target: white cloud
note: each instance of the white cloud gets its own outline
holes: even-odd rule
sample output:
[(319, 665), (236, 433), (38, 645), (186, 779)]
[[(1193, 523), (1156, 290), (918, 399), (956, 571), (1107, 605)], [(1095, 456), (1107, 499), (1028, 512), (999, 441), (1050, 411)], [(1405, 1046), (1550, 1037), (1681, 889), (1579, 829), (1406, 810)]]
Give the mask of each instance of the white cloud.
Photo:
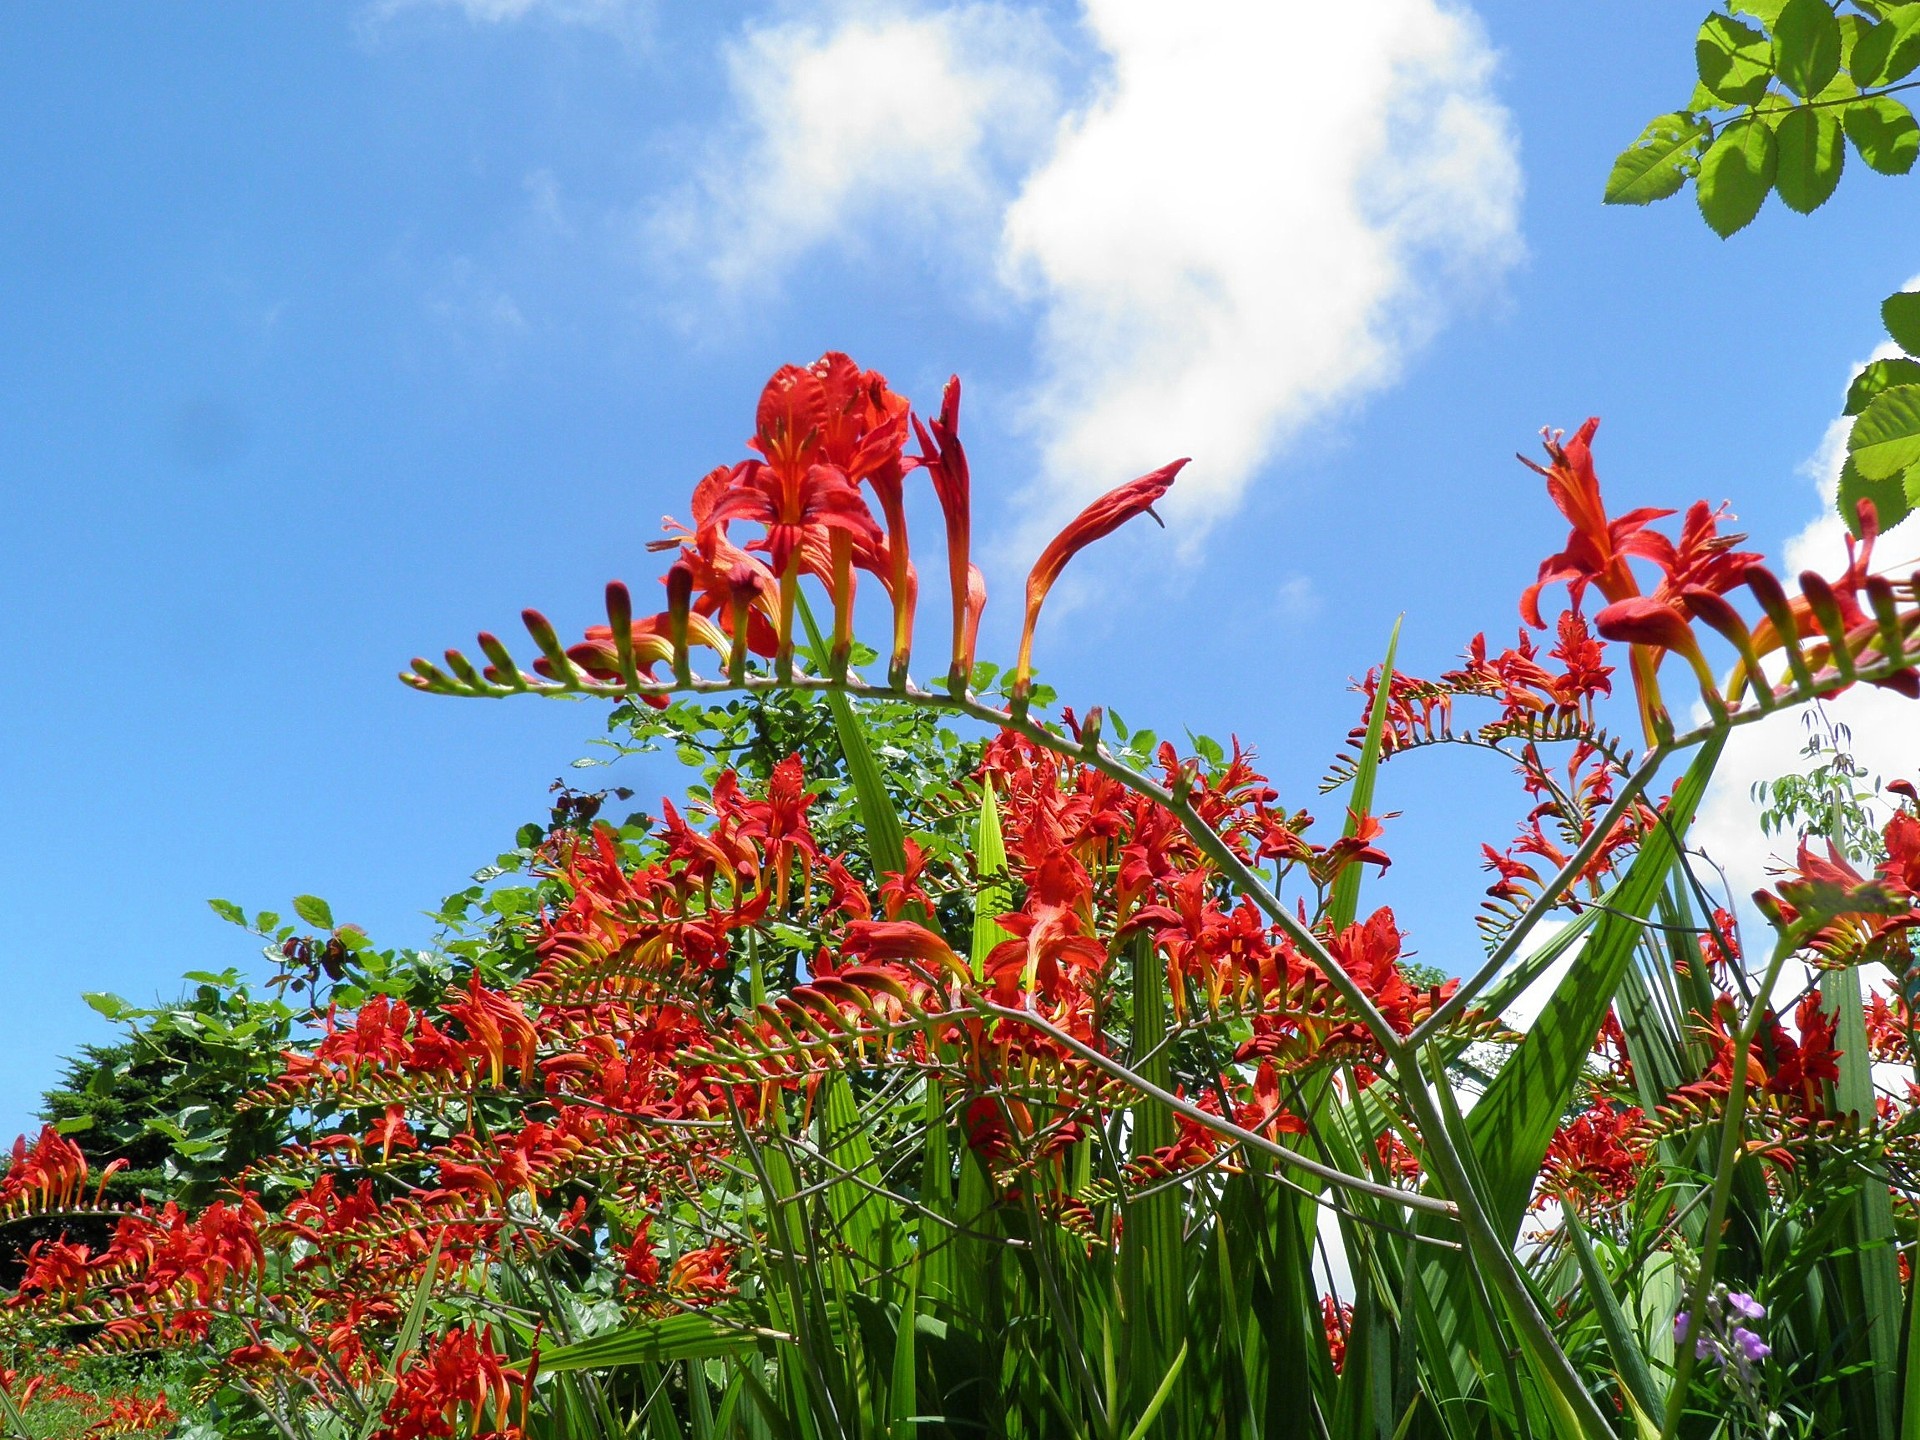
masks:
[(651, 216), (650, 238), (670, 255), (696, 259), (722, 291), (738, 294), (768, 288), (795, 259), (826, 243), (867, 244), (877, 234), (893, 238), (901, 225), (939, 225), (945, 246), (970, 231), (986, 246), (1008, 190), (1002, 166), (1042, 141), (1058, 106), (1050, 76), (1054, 47), (1038, 16), (993, 4), (974, 4), (925, 13), (888, 6), (833, 6), (823, 18), (749, 27), (726, 52), (730, 82), (739, 113), (737, 126), (704, 157), (698, 178)]
[(1485, 290), (1518, 255), (1519, 168), (1511, 120), (1490, 93), (1494, 58), (1473, 16), (1453, 0), (1377, 0), (1363, 7), (1302, 6), (1263, 0), (1083, 0), (1081, 37), (1097, 55), (1092, 91), (1070, 107), (1059, 96), (1066, 51), (1037, 6), (974, 3), (932, 8), (915, 0), (824, 0), (778, 23), (750, 25), (726, 52), (736, 121), (700, 155), (695, 179), (651, 214), (648, 238), (657, 255), (702, 267), (724, 294), (769, 289), (803, 256), (836, 245), (878, 255), (919, 238), (940, 265), (996, 277), (1035, 309), (1038, 376), (1026, 420), (1041, 444), (1041, 472), (1027, 498), (1033, 527), (1049, 526), (1093, 494), (1182, 453), (1198, 460), (1171, 497), (1188, 537), (1231, 510), (1259, 467), (1306, 426), (1390, 381), (1458, 296)]
[(1323, 608), (1323, 601), (1312, 578), (1304, 575), (1293, 575), (1283, 581), (1278, 588), (1275, 603), (1276, 614), (1281, 620), (1296, 624), (1308, 622), (1318, 617)]
[(1394, 378), (1407, 355), (1443, 317), (1445, 294), (1484, 286), (1518, 256), (1519, 165), (1510, 120), (1489, 91), (1494, 59), (1473, 17), (1439, 0), (1378, 0), (1366, 6), (1281, 5), (1267, 0), (1085, 0), (1086, 21), (1112, 69), (1092, 103), (1063, 120), (1054, 154), (1029, 177), (1005, 221), (1005, 272), (1041, 305), (1043, 383), (1032, 419), (1045, 444), (1034, 522), (1044, 524), (1096, 492), (1183, 453), (1197, 459), (1168, 502), (1186, 510), (1186, 534), (1231, 510), (1261, 464), (1313, 420)]
[[(1733, 733), (1697, 820), (1692, 839), (1726, 870), (1735, 897), (1744, 897), (1769, 882), (1768, 867), (1793, 850), (1792, 837), (1762, 835), (1759, 824), (1760, 808), (1751, 795), (1753, 784), (1808, 767), (1800, 752), (1806, 740), (1802, 710), (1778, 714)], [(1825, 704), (1827, 715), (1851, 731), (1851, 751), (1873, 777), (1920, 779), (1920, 704), (1883, 689), (1860, 686)], [(1845, 529), (1834, 506), (1850, 420), (1838, 419), (1829, 428), (1818, 450), (1800, 469), (1818, 488), (1819, 515), (1785, 543), (1782, 578), (1812, 569), (1829, 576), (1839, 574), (1846, 564)], [(1920, 518), (1911, 518), (1879, 537), (1873, 568), (1904, 575), (1920, 564)]]

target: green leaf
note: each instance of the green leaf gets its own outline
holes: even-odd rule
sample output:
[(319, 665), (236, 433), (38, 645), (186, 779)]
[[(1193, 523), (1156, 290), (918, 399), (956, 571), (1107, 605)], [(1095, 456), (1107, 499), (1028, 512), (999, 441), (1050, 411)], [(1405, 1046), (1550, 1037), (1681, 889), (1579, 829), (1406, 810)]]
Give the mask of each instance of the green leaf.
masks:
[(1904, 519), (1913, 506), (1909, 493), (1915, 476), (1920, 476), (1920, 465), (1892, 476), (1872, 480), (1862, 476), (1849, 456), (1842, 468), (1838, 486), (1837, 511), (1852, 533), (1859, 534), (1858, 503), (1863, 498), (1873, 501), (1880, 527), (1888, 528)]
[(1920, 63), (1920, 8), (1904, 6), (1868, 30), (1856, 43), (1850, 61), (1853, 78), (1862, 87), (1891, 84), (1905, 77)]
[(1674, 112), (1651, 120), (1638, 139), (1618, 156), (1608, 177), (1603, 198), (1605, 203), (1643, 205), (1671, 196), (1698, 170), (1701, 150), (1713, 131), (1710, 125), (1688, 112)]
[(296, 915), (308, 924), (331, 930), (334, 926), (332, 912), (327, 902), (319, 897), (311, 895), (294, 896), (293, 904)]
[(235, 903), (224, 899), (208, 899), (207, 904), (222, 919), (243, 928), (247, 928), (247, 920), (243, 909)]
[[(1904, 1307), (1895, 1249), (1897, 1237), (1886, 1179), (1866, 1183), (1850, 1201), (1845, 1201), (1849, 1244), (1831, 1258), (1845, 1310), (1865, 1327), (1868, 1366), (1844, 1379), (1844, 1386), (1855, 1393), (1851, 1410), (1871, 1420), (1874, 1434), (1892, 1435), (1898, 1400), (1898, 1355)], [(1829, 1088), (1834, 1111), (1867, 1121), (1875, 1114), (1875, 1088), (1863, 1012), (1864, 995), (1857, 967), (1822, 974), (1819, 984), (1823, 1007), (1835, 1020), (1839, 1078)]]
[(1920, 383), (1920, 361), (1899, 357), (1869, 362), (1853, 380), (1847, 394), (1844, 414), (1857, 415), (1864, 411), (1879, 394), (1896, 386)]
[(1920, 356), (1920, 291), (1902, 291), (1887, 297), (1880, 308), (1889, 335), (1910, 355)]
[(914, 1418), (918, 1412), (916, 1337), (918, 1332), (920, 1259), (916, 1258), (907, 1265), (905, 1295), (900, 1309), (888, 1390), (887, 1428), (889, 1436), (907, 1440), (916, 1433)]
[(1824, 90), (1838, 72), (1843, 41), (1838, 20), (1826, 0), (1787, 0), (1773, 28), (1773, 69), (1785, 85), (1801, 98), (1812, 98)]
[[(903, 828), (866, 734), (849, 698), (838, 690), (828, 690), (826, 698), (844, 756), (875, 876), (904, 873), (906, 866)], [(824, 660), (828, 649), (803, 599), (799, 610), (815, 652)], [(908, 919), (924, 919), (915, 906)]]
[(94, 1127), (96, 1120), (91, 1114), (74, 1116), (56, 1121), (52, 1128), (63, 1136), (86, 1132)]
[(743, 1355), (753, 1351), (756, 1338), (748, 1331), (728, 1327), (703, 1314), (679, 1314), (662, 1319), (646, 1321), (568, 1346), (542, 1352), (540, 1369), (548, 1373)]
[(135, 1010), (127, 1001), (114, 994), (102, 992), (87, 992), (82, 995), (82, 999), (88, 1006), (108, 1019), (116, 1021)]
[(999, 924), (997, 917), (1013, 910), (1012, 891), (1007, 878), (1007, 862), (995, 788), (989, 777), (983, 782), (981, 802), (975, 830), (976, 885), (974, 919), (969, 956), (977, 976), (983, 974), (982, 966), (993, 948), (1012, 936)]
[(1612, 1282), (1596, 1256), (1589, 1239), (1571, 1206), (1563, 1212), (1563, 1223), (1584, 1282), (1625, 1391), (1643, 1413), (1654, 1414), (1664, 1411), (1665, 1398), (1653, 1375), (1632, 1326), (1614, 1294)]
[(1750, 117), (1727, 126), (1702, 159), (1695, 190), (1701, 213), (1711, 228), (1724, 239), (1750, 224), (1760, 209), (1773, 182), (1777, 165), (1777, 141), (1771, 126)]
[(1128, 1440), (1143, 1440), (1169, 1398), (1184, 1367), (1189, 1352), (1187, 1343), (1183, 1341), (1179, 1350), (1142, 1413), (1138, 1422), (1128, 1433)]
[(1920, 151), (1920, 126), (1906, 105), (1888, 96), (1879, 96), (1857, 102), (1844, 108), (1843, 121), (1845, 131), (1864, 161), (1877, 172), (1900, 176), (1911, 170)]
[(1855, 463), (1860, 474), (1867, 479), (1882, 479), (1895, 476), (1920, 459), (1920, 386), (1899, 386), (1882, 393), (1855, 421), (1848, 439), (1849, 458)]
[(1766, 33), (1723, 14), (1714, 14), (1702, 24), (1696, 43), (1696, 64), (1701, 83), (1717, 99), (1729, 105), (1753, 105), (1764, 95), (1773, 75), (1772, 49)]
[(1840, 120), (1833, 109), (1797, 107), (1786, 115), (1777, 127), (1778, 159), (1776, 186), (1784, 204), (1800, 214), (1810, 213), (1830, 198), (1840, 179), (1846, 153), (1845, 136)]
[[(1362, 746), (1347, 802), (1348, 815), (1343, 828), (1343, 838), (1354, 836), (1361, 821), (1371, 813), (1399, 632), (1401, 623), (1396, 620), (1384, 659)], [(1335, 935), (1355, 922), (1357, 915), (1362, 866), (1351, 863), (1336, 876), (1330, 899), (1328, 921)]]
[(1728, 8), (1737, 13), (1748, 15), (1760, 21), (1766, 28), (1771, 29), (1776, 25), (1786, 0), (1738, 0)]
[(1536, 1175), (1641, 935), (1643, 918), (1652, 914), (1676, 855), (1675, 836), (1685, 836), (1725, 743), (1724, 732), (1705, 742), (1668, 804), (1665, 823), (1650, 832), (1623, 878), (1609, 891), (1602, 914), (1538, 1017), (1465, 1120), (1474, 1154), (1484, 1173), (1489, 1214), (1504, 1240), (1517, 1234)]

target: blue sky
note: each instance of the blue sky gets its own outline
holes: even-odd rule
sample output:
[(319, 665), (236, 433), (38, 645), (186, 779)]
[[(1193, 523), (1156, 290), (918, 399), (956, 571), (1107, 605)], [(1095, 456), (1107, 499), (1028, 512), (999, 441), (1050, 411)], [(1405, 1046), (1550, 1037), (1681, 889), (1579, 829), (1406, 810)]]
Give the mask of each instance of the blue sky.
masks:
[[(984, 651), (1006, 657), (1031, 536), (1083, 491), (1192, 453), (1167, 519), (1089, 555), (1041, 639), (1041, 667), (1070, 704), (1107, 703), (1138, 725), (1244, 735), (1300, 806), (1354, 717), (1346, 682), (1376, 659), (1397, 614), (1410, 669), (1441, 670), (1474, 630), (1511, 631), (1515, 596), (1565, 530), (1512, 452), (1598, 412), (1602, 478), (1622, 505), (1727, 498), (1770, 552), (1820, 513), (1810, 474), (1852, 365), (1877, 342), (1877, 302), (1912, 272), (1910, 185), (1859, 175), (1807, 220), (1771, 207), (1750, 232), (1721, 243), (1681, 199), (1641, 212), (1599, 206), (1608, 163), (1650, 116), (1685, 99), (1695, 14), (1648, 0), (1582, 11), (1502, 0), (1347, 7), (1226, 0), (1191, 6), (891, 3), (645, 6), (612, 0), (493, 0), (368, 6), (290, 3), (10, 8), (0, 49), (0, 457), (10, 536), (0, 589), (14, 660), (0, 694), (1, 897), (0, 1126), (23, 1126), (63, 1051), (108, 1034), (78, 993), (169, 994), (182, 970), (250, 963), (249, 942), (207, 912), (210, 895), (264, 908), (313, 891), (384, 944), (426, 944), (424, 910), (501, 847), (602, 723), (583, 705), (434, 701), (402, 688), (395, 670), (535, 605), (575, 630), (611, 576), (651, 587), (658, 563), (642, 549), (708, 466), (740, 456), (760, 381), (778, 364), (844, 348), (926, 405), (960, 371), (993, 592)], [(1435, 753), (1387, 772), (1398, 864), (1385, 883), (1425, 959), (1456, 968), (1469, 953), (1480, 839), (1504, 840), (1517, 807), (1506, 777), (1480, 757)], [(674, 775), (641, 769), (627, 782), (657, 794)]]

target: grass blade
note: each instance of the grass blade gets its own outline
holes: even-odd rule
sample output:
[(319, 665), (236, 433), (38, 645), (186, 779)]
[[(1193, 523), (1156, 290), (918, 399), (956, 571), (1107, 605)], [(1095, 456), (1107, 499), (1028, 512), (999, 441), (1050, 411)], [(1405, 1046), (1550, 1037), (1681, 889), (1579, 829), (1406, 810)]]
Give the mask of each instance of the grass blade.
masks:
[[(1396, 620), (1387, 649), (1348, 798), (1348, 814), (1342, 836), (1356, 834), (1359, 822), (1371, 813), (1401, 621)], [(1335, 879), (1330, 902), (1329, 917), (1335, 933), (1354, 923), (1357, 914), (1362, 865), (1352, 864), (1343, 869)]]
[(1667, 823), (1652, 828), (1622, 881), (1610, 893), (1606, 912), (1594, 920), (1590, 936), (1535, 1022), (1465, 1121), (1476, 1161), (1485, 1179), (1488, 1214), (1507, 1241), (1516, 1237), (1538, 1170), (1644, 930), (1641, 918), (1651, 915), (1724, 745), (1724, 733), (1705, 743), (1666, 808)]

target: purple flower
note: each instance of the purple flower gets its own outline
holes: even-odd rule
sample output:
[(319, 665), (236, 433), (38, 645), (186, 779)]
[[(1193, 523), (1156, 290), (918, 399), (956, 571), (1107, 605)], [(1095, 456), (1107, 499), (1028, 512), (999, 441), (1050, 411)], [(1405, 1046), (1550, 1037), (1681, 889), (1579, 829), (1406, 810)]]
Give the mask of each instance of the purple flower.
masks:
[(1731, 1338), (1747, 1361), (1757, 1362), (1766, 1358), (1772, 1353), (1770, 1347), (1755, 1333), (1739, 1325), (1733, 1329)]
[(1730, 1292), (1726, 1297), (1729, 1306), (1740, 1319), (1751, 1321), (1757, 1321), (1765, 1318), (1767, 1313), (1765, 1307), (1756, 1301), (1751, 1295), (1741, 1292)]
[(1683, 1311), (1677, 1313), (1674, 1322), (1674, 1338), (1677, 1343), (1686, 1340), (1690, 1326), (1690, 1313)]

